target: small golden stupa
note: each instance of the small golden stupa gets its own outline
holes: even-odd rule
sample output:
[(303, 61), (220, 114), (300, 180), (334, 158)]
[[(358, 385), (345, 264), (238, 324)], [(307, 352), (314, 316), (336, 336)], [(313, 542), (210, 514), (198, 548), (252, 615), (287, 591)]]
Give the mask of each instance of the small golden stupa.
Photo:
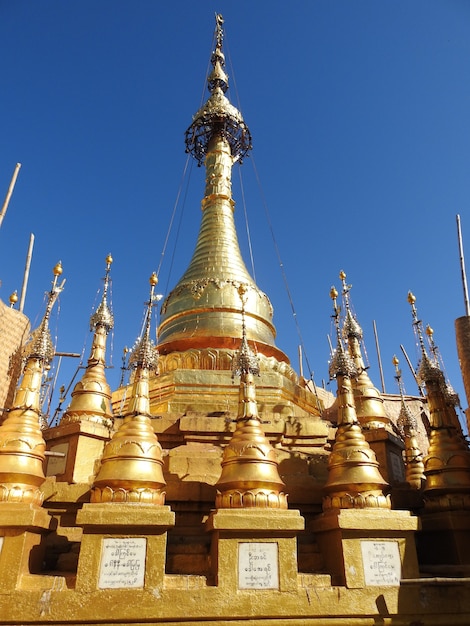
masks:
[(111, 391), (106, 379), (105, 368), (106, 341), (109, 332), (113, 329), (114, 323), (113, 316), (107, 301), (110, 278), (110, 270), (113, 260), (110, 253), (106, 258), (106, 265), (103, 294), (99, 305), (90, 319), (90, 328), (93, 333), (93, 341), (90, 354), (85, 371), (81, 380), (76, 384), (72, 393), (72, 400), (60, 422), (64, 424), (86, 421), (94, 422), (110, 428), (112, 424)]
[[(425, 387), (429, 408), (430, 434), (428, 451), (424, 461), (424, 473), (426, 477), (426, 484), (424, 490), (425, 509), (428, 511), (468, 510), (470, 506), (470, 451), (463, 435), (455, 409), (457, 400), (454, 391), (449, 388), (437, 358), (437, 352), (433, 343), (432, 358), (428, 354), (424, 341), (422, 322), (418, 319), (415, 295), (409, 292), (408, 298), (411, 308), (413, 323), (421, 351), (421, 358), (417, 371), (418, 382)], [(432, 338), (433, 333), (428, 331), (428, 337)]]
[(328, 477), (324, 488), (323, 509), (390, 508), (390, 498), (384, 493), (388, 485), (381, 475), (375, 455), (364, 436), (356, 414), (352, 381), (357, 372), (356, 365), (344, 348), (341, 336), (339, 321), (339, 310), (336, 300), (338, 293), (334, 286), (330, 292), (334, 309), (333, 319), (335, 324), (337, 339), (337, 345), (330, 364), (330, 377), (337, 380), (338, 421), (336, 435), (332, 450), (328, 459)]
[(354, 363), (356, 372), (352, 380), (356, 414), (362, 428), (373, 429), (390, 427), (390, 420), (385, 411), (383, 398), (378, 390), (372, 383), (367, 371), (361, 349), (361, 342), (363, 338), (363, 331), (351, 309), (349, 293), (352, 286), (346, 283), (346, 273), (341, 269), (339, 276), (342, 283), (342, 294), (346, 311), (342, 331), (343, 337), (347, 343), (349, 353)]
[(245, 315), (246, 287), (242, 284), (238, 290), (242, 303), (242, 342), (234, 366), (234, 375), (240, 375), (239, 401), (236, 430), (224, 451), (222, 463), (222, 473), (217, 483), (216, 508), (270, 508), (287, 509), (287, 497), (284, 484), (279, 476), (276, 452), (264, 434), (257, 408), (254, 376), (259, 375), (259, 363), (249, 346), (246, 338)]
[(163, 490), (165, 485), (162, 469), (163, 463), (161, 446), (152, 427), (149, 398), (149, 372), (158, 370), (158, 353), (150, 337), (151, 314), (154, 303), (154, 290), (158, 281), (155, 272), (150, 278), (150, 293), (147, 305), (143, 332), (132, 351), (129, 363), (135, 370), (132, 392), (125, 419), (104, 450), (100, 468), (94, 481), (91, 493), (91, 502), (131, 502), (153, 504), (164, 504), (165, 494)]
[(401, 402), (400, 413), (397, 421), (397, 425), (402, 435), (405, 445), (404, 453), (405, 473), (406, 481), (411, 488), (418, 490), (422, 488), (425, 481), (423, 455), (419, 448), (417, 441), (417, 420), (412, 414), (410, 408), (406, 403), (404, 397), (404, 387), (400, 370), (398, 366), (399, 362), (398, 358), (394, 355), (393, 362), (396, 372), (396, 378), (400, 394)]
[(62, 273), (62, 267), (60, 261), (53, 269), (54, 278), (48, 296), (45, 314), (38, 328), (33, 331), (23, 350), (23, 358), (25, 362), (22, 379), (17, 389), (12, 407), (0, 427), (0, 502), (17, 502), (41, 505), (44, 495), (39, 488), (45, 480), (44, 468), (46, 444), (40, 427), (41, 419), (40, 393), (44, 372), (48, 370), (54, 354), (54, 349), (49, 329), (49, 320), (53, 306), (62, 290), (65, 280), (59, 285), (58, 280)]
[[(105, 377), (106, 340), (114, 322), (108, 302), (111, 256), (107, 257), (102, 300), (91, 320), (93, 343), (87, 367), (62, 420), (41, 433), (39, 399), (42, 370), (53, 352), (46, 336), (48, 315), (58, 291), (58, 266), (41, 332), (28, 353), (25, 373), (0, 433), (0, 621), (10, 624), (144, 624), (285, 626), (400, 624), (433, 626), (470, 624), (469, 454), (457, 421), (451, 393), (433, 357), (424, 356), (419, 375), (426, 385), (431, 416), (431, 447), (423, 463), (413, 439), (413, 421), (402, 411), (404, 443), (388, 421), (402, 398), (381, 395), (371, 382), (361, 352), (362, 331), (351, 308), (345, 272), (340, 273), (346, 310), (342, 330), (336, 288), (331, 291), (337, 347), (329, 369), (337, 385), (337, 397), (295, 373), (283, 351), (276, 346), (272, 306), (243, 263), (234, 223), (231, 184), (232, 168), (251, 150), (251, 135), (239, 111), (228, 101), (221, 15), (217, 15), (208, 85), (210, 94), (186, 131), (186, 149), (206, 171), (201, 226), (189, 267), (163, 302), (157, 346), (149, 339), (157, 276), (152, 274), (142, 331), (130, 357), (131, 383), (111, 393)], [(405, 507), (393, 499), (401, 488)], [(406, 485), (401, 452), (405, 447)], [(427, 402), (407, 397), (420, 407)], [(394, 463), (401, 477), (392, 476)], [(427, 487), (420, 489), (424, 472)]]

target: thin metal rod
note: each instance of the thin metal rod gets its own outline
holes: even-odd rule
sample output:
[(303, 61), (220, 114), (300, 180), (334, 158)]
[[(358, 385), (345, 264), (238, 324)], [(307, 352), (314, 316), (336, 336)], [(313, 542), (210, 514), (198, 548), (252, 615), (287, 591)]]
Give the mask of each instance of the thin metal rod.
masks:
[(299, 344), (298, 347), (299, 368), (299, 373), (300, 377), (303, 377), (303, 362), (302, 345)]
[(386, 393), (384, 378), (383, 371), (381, 356), (379, 343), (377, 329), (375, 320), (373, 320), (373, 328), (375, 340), (379, 369), (380, 376), (382, 389), (382, 393)]
[(424, 395), (423, 391), (420, 385), (419, 384), (416, 373), (414, 369), (406, 351), (403, 345), (401, 344), (400, 343), (400, 348), (403, 354), (413, 376), (418, 387), (419, 393), (419, 395), (423, 397)]
[(19, 311), (23, 312), (25, 300), (30, 268), (34, 243), (34, 235), (35, 234), (31, 233), (27, 256), (26, 259), (25, 269), (22, 288), (20, 300)]
[(464, 302), (466, 314), (467, 317), (470, 316), (470, 308), (466, 275), (465, 267), (465, 263), (462, 239), (460, 219), (460, 215), (458, 213), (456, 216), (459, 250), (460, 261), (462, 282), (464, 295)]
[(329, 347), (330, 352), (330, 356), (333, 356), (334, 350), (332, 344), (331, 339), (328, 333), (327, 338), (327, 339)]
[(0, 212), (0, 228), (7, 211), (10, 199), (12, 195), (15, 185), (18, 174), (21, 167), (21, 163), (17, 163), (5, 198), (2, 208)]

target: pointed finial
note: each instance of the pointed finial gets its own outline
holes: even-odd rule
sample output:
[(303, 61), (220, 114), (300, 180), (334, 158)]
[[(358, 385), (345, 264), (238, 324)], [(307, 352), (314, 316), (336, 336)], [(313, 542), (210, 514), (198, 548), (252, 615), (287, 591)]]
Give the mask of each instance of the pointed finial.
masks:
[(247, 293), (248, 289), (245, 284), (241, 284), (238, 289), (238, 294), (239, 294), (242, 306), (241, 310), (242, 316), (242, 338), (239, 351), (234, 359), (233, 363), (232, 378), (250, 373), (254, 375), (259, 375), (260, 370), (259, 359), (253, 352), (248, 343), (246, 333), (245, 307), (247, 298)]
[(357, 321), (351, 310), (350, 299), (349, 293), (353, 285), (346, 283), (346, 273), (342, 269), (339, 274), (339, 277), (342, 282), (342, 295), (344, 300), (346, 311), (346, 315), (343, 327), (343, 336), (345, 339), (354, 337), (360, 342), (363, 337), (363, 332), (361, 327)]
[(354, 376), (357, 372), (355, 365), (349, 354), (345, 351), (341, 336), (339, 320), (340, 309), (337, 302), (338, 291), (333, 285), (330, 290), (330, 297), (333, 302), (333, 314), (332, 316), (335, 327), (337, 343), (329, 364), (329, 374), (331, 379), (336, 378), (341, 375), (349, 377)]
[(412, 414), (404, 399), (405, 391), (402, 379), (402, 373), (398, 366), (399, 361), (395, 354), (392, 360), (396, 373), (395, 377), (398, 386), (401, 399), (401, 408), (397, 422), (397, 426), (403, 438), (405, 447), (404, 453), (405, 473), (406, 481), (413, 489), (420, 489), (425, 481), (423, 456), (417, 442), (416, 435), (418, 424), (417, 420)]
[(392, 360), (396, 372), (395, 376), (401, 399), (401, 408), (397, 423), (398, 428), (403, 436), (410, 436), (406, 434), (410, 429), (417, 430), (417, 422), (416, 418), (412, 416), (411, 412), (406, 404), (404, 399), (405, 391), (403, 382), (401, 369), (399, 367), (399, 361), (395, 354)]
[(435, 361), (429, 358), (424, 341), (422, 321), (418, 319), (417, 309), (415, 305), (416, 298), (410, 290), (408, 293), (408, 301), (411, 306), (412, 317), (413, 321), (412, 323), (416, 334), (421, 351), (421, 359), (417, 370), (416, 377), (419, 385), (423, 385), (427, 381), (435, 380), (440, 382), (443, 375)]
[(215, 135), (220, 135), (228, 142), (233, 160), (241, 163), (243, 158), (252, 149), (250, 132), (237, 108), (232, 105), (225, 95), (228, 88), (228, 79), (225, 69), (225, 58), (222, 51), (223, 37), (223, 27), (224, 20), (220, 14), (216, 14), (216, 46), (211, 57), (212, 70), (208, 78), (208, 88), (211, 94), (208, 100), (198, 112), (194, 115), (192, 124), (187, 130), (185, 135), (186, 151), (196, 159), (199, 166), (204, 163), (210, 141)]
[(10, 296), (9, 298), (10, 308), (14, 308), (15, 305), (18, 300), (17, 290), (15, 290)]
[(62, 272), (62, 266), (60, 260), (53, 268), (53, 278), (51, 290), (47, 293), (47, 302), (45, 314), (38, 328), (32, 332), (30, 338), (23, 348), (23, 358), (26, 359), (32, 357), (37, 358), (43, 361), (44, 365), (48, 365), (51, 361), (54, 355), (54, 348), (50, 334), (49, 327), (49, 320), (52, 309), (58, 297), (62, 291), (65, 282), (65, 278), (59, 286), (58, 279)]
[(337, 346), (329, 365), (330, 377), (337, 379), (337, 393), (338, 409), (337, 430), (333, 447), (328, 459), (328, 477), (324, 487), (323, 510), (335, 508), (390, 508), (390, 499), (384, 495), (383, 488), (387, 486), (378, 469), (378, 463), (374, 453), (365, 439), (357, 417), (351, 379), (357, 372), (356, 366), (349, 354), (345, 351), (341, 336), (339, 324), (339, 308), (336, 300), (338, 293), (335, 287), (331, 287), (330, 296), (333, 301), (333, 318), (336, 330)]
[(113, 259), (110, 253), (108, 254), (105, 260), (106, 264), (104, 282), (103, 292), (101, 301), (95, 312), (92, 315), (90, 319), (90, 330), (93, 331), (99, 326), (104, 327), (107, 333), (114, 328), (114, 319), (111, 311), (108, 305), (107, 298), (110, 279), (110, 270)]
[(150, 329), (152, 313), (152, 308), (154, 305), (156, 297), (154, 293), (158, 280), (156, 273), (154, 271), (149, 279), (150, 289), (149, 299), (145, 304), (146, 306), (145, 319), (143, 331), (132, 350), (129, 359), (129, 367), (134, 368), (141, 367), (145, 369), (157, 371), (158, 367), (159, 354), (157, 349), (150, 337)]

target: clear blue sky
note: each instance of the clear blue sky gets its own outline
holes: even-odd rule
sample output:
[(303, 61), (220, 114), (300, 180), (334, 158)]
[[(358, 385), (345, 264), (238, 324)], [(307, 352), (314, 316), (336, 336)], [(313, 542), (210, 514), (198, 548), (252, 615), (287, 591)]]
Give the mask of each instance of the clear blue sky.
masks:
[[(297, 370), (298, 337), (266, 217), (265, 199), (310, 364), (318, 384), (327, 379), (331, 305), (329, 290), (342, 268), (347, 272), (355, 312), (364, 330), (372, 380), (380, 387), (372, 324), (378, 328), (387, 391), (396, 392), (391, 358), (396, 352), (406, 375), (408, 369), (399, 348), (402, 343), (415, 364), (417, 359), (407, 296), (409, 288), (416, 294), (419, 315), (434, 328), (450, 379), (467, 407), (455, 350), (454, 319), (464, 314), (454, 215), (460, 212), (470, 265), (470, 4), (466, 1), (284, 1), (194, 2), (114, 1), (0, 0), (0, 56), (2, 64), (0, 191), (3, 200), (16, 162), (23, 163), (16, 188), (0, 233), (0, 296), (5, 302), (14, 289), (20, 290), (30, 232), (36, 239), (25, 311), (36, 325), (44, 309), (43, 294), (50, 286), (51, 268), (61, 258), (67, 283), (52, 325), (61, 351), (89, 352), (88, 320), (103, 276), (105, 255), (113, 253), (112, 284), (115, 331), (107, 352), (115, 368), (108, 373), (112, 387), (117, 384), (123, 346), (132, 344), (140, 329), (150, 273), (158, 267), (185, 165), (184, 132), (201, 103), (211, 48), (216, 10), (225, 16), (227, 62), (231, 88), (228, 95), (241, 109), (253, 136), (254, 151), (241, 170), (255, 259), (256, 280), (274, 304), (279, 347), (289, 354)], [(160, 291), (167, 294), (186, 267), (195, 245), (204, 183), (203, 170), (194, 166), (186, 180), (160, 273)], [(241, 244), (249, 267), (238, 167), (234, 168), (234, 191)], [(68, 368), (62, 367), (58, 383), (68, 383)], [(404, 379), (408, 393), (417, 393), (409, 375)]]

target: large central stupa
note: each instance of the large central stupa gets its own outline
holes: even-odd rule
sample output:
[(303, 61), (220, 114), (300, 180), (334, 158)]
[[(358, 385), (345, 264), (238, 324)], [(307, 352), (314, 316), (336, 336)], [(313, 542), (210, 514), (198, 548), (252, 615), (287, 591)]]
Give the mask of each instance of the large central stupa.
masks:
[[(244, 288), (246, 333), (248, 342), (260, 358), (263, 375), (259, 388), (264, 417), (281, 416), (319, 416), (323, 407), (320, 397), (307, 390), (290, 365), (288, 356), (275, 345), (276, 330), (273, 321), (273, 308), (269, 299), (252, 278), (241, 255), (234, 219), (235, 202), (232, 196), (232, 169), (235, 164), (240, 164), (251, 149), (251, 134), (240, 112), (227, 98), (228, 81), (223, 50), (222, 18), (217, 16), (215, 47), (211, 57), (211, 71), (208, 77), (209, 98), (193, 117), (192, 123), (186, 131), (186, 149), (205, 170), (205, 189), (201, 204), (202, 220), (194, 252), (187, 269), (162, 304), (158, 334), (160, 359), (159, 376), (153, 378), (151, 386), (152, 409), (156, 414), (197, 412), (201, 414), (236, 413), (238, 392), (233, 386), (231, 376), (233, 359), (240, 343), (242, 320), (242, 304), (239, 294), (240, 286)], [(117, 394), (114, 399), (119, 403), (123, 395)]]

